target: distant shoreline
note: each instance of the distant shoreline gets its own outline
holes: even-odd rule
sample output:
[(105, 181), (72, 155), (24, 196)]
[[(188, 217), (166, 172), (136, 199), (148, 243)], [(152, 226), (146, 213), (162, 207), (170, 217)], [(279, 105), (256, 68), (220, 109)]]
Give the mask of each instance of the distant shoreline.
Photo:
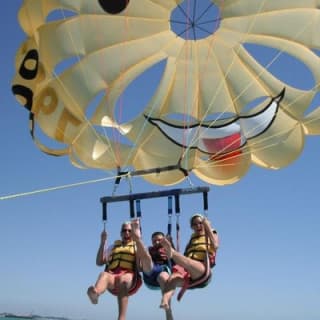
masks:
[(36, 316), (32, 314), (28, 315), (21, 314), (7, 313), (2, 313), (1, 312), (0, 317), (4, 318), (8, 318), (10, 317), (14, 318), (27, 319), (34, 319)]
[(0, 313), (0, 318), (7, 318), (12, 317), (10, 318), (25, 319), (45, 319), (62, 320), (69, 320), (68, 318), (64, 317), (48, 316), (44, 316), (33, 314), (19, 314), (4, 312), (5, 313)]

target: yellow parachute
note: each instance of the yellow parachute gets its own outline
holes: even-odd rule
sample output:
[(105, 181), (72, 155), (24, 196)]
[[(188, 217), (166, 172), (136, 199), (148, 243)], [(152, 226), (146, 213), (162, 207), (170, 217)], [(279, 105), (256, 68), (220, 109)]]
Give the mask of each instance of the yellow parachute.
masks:
[[(319, 108), (305, 114), (319, 89), (320, 77), (320, 59), (313, 50), (320, 47), (320, 1), (312, 0), (211, 0), (98, 0), (25, 0), (19, 12), (19, 21), (27, 37), (16, 55), (16, 75), (13, 81), (12, 89), (19, 102), (30, 111), (31, 131), (34, 140), (43, 151), (53, 155), (69, 155), (73, 164), (82, 167), (147, 173), (145, 179), (158, 185), (170, 185), (178, 183), (190, 172), (206, 182), (220, 185), (234, 183), (244, 176), (252, 163), (267, 168), (278, 169), (291, 163), (302, 152), (305, 135), (320, 134)], [(315, 85), (310, 89), (295, 88), (282, 81), (254, 58), (245, 44), (263, 45), (291, 55), (304, 64), (312, 74)], [(117, 112), (131, 113), (133, 102), (128, 101), (119, 107), (122, 93), (143, 74), (161, 63), (164, 67), (158, 84), (148, 102), (140, 105), (131, 119), (122, 122)], [(207, 33), (199, 20), (213, 8), (217, 16), (212, 19), (215, 28)], [(47, 137), (45, 142), (36, 135), (39, 129)], [(199, 5), (204, 9), (202, 14), (196, 10)], [(196, 29), (202, 32), (201, 37), (196, 35)], [(174, 23), (180, 25), (180, 31), (174, 27)], [(254, 108), (247, 107), (255, 101)]]

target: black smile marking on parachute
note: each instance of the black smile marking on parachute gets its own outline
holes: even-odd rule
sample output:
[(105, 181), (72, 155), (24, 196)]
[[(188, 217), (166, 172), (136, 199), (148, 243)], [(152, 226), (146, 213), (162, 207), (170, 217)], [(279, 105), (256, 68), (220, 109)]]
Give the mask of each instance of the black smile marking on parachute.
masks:
[[(198, 138), (194, 138), (203, 127), (207, 136), (212, 136), (212, 139), (218, 139), (219, 134), (219, 130), (230, 129), (229, 137), (233, 134), (239, 134), (240, 136), (239, 146), (232, 151), (237, 150), (245, 145), (247, 141), (261, 135), (268, 130), (276, 118), (280, 103), (285, 94), (285, 87), (278, 96), (272, 97), (267, 105), (260, 111), (254, 114), (246, 116), (240, 116), (230, 119), (230, 121), (224, 121), (224, 123), (219, 125), (213, 125), (212, 122), (208, 123), (201, 123), (199, 122), (188, 125), (176, 125), (159, 118), (154, 118), (144, 115), (150, 124), (158, 128), (164, 136), (177, 145), (181, 147), (195, 149), (208, 154), (212, 154), (213, 153), (198, 146), (200, 138), (201, 140), (201, 134)], [(183, 142), (185, 141), (179, 142), (175, 137), (173, 132), (178, 133), (176, 137), (180, 137), (181, 141), (183, 136), (184, 138), (186, 130), (194, 131), (192, 139), (188, 139), (192, 142), (198, 142), (196, 145), (188, 145)], [(254, 124), (259, 123), (259, 118), (262, 119), (266, 117), (268, 121), (264, 121), (257, 131), (257, 127), (252, 128), (246, 132), (246, 127), (250, 128), (250, 121)], [(236, 126), (240, 127), (238, 131), (233, 131)], [(241, 126), (237, 124), (237, 120), (240, 122)], [(229, 136), (227, 135), (221, 138), (226, 138)], [(172, 131), (170, 135), (170, 130)]]
[(130, 0), (98, 0), (99, 3), (103, 10), (110, 14), (117, 14), (124, 10), (128, 5)]

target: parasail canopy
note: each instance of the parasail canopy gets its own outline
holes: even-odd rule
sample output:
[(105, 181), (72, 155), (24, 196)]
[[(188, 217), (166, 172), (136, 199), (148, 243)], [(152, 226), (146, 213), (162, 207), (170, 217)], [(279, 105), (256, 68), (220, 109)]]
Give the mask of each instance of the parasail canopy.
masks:
[[(19, 102), (29, 110), (31, 135), (42, 151), (52, 155), (68, 155), (74, 165), (86, 168), (147, 173), (144, 178), (153, 183), (161, 185), (178, 184), (190, 171), (207, 183), (222, 185), (234, 183), (246, 174), (252, 163), (265, 168), (277, 169), (286, 166), (296, 159), (302, 151), (306, 135), (318, 135), (320, 131), (319, 107), (306, 114), (319, 89), (320, 77), (320, 59), (314, 50), (320, 48), (320, 0), (303, 0), (254, 1), (250, 0), (98, 0), (25, 0), (19, 12), (19, 22), (27, 36), (16, 54), (16, 74), (13, 80), (12, 89)], [(266, 65), (262, 65), (248, 49), (248, 44), (273, 48), (281, 55), (285, 53), (302, 62), (312, 75), (314, 84), (310, 89), (291, 86), (272, 73)], [(147, 103), (143, 100), (122, 102), (121, 97), (134, 82), (151, 69), (162, 66), (159, 79)], [(142, 90), (149, 91), (147, 84)]]

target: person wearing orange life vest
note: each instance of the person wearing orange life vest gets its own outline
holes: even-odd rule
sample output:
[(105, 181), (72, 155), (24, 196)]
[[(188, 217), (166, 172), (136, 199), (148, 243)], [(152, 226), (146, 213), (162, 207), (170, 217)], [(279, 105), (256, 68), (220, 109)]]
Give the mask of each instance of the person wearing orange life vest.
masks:
[(162, 295), (166, 292), (166, 302), (164, 305), (162, 299), (159, 307), (164, 309), (166, 317), (166, 320), (173, 320), (171, 305), (170, 303), (172, 295), (174, 294), (174, 290), (168, 291), (165, 291), (166, 283), (170, 276), (173, 263), (167, 256), (165, 251), (161, 244), (162, 239), (165, 237), (164, 233), (160, 231), (153, 232), (151, 236), (152, 246), (146, 248), (141, 238), (140, 225), (139, 219), (134, 219), (132, 222), (132, 237), (137, 246), (137, 254), (143, 274), (143, 278), (144, 282), (149, 289), (161, 289)]
[(212, 275), (212, 268), (214, 267), (216, 255), (219, 245), (219, 238), (216, 230), (212, 228), (209, 220), (200, 214), (196, 214), (190, 218), (190, 223), (193, 233), (186, 247), (184, 254), (182, 254), (173, 249), (169, 241), (164, 238), (162, 244), (169, 258), (170, 256), (176, 264), (173, 268), (172, 273), (167, 282), (168, 300), (165, 292), (162, 303), (167, 303), (171, 297), (170, 292), (177, 287), (182, 287), (178, 295), (178, 300), (180, 300), (187, 289), (199, 288), (203, 288), (210, 282)]
[(114, 295), (116, 295), (118, 300), (118, 320), (125, 320), (128, 306), (128, 302), (129, 296), (137, 292), (142, 284), (141, 276), (139, 274), (137, 270), (136, 255), (136, 245), (132, 238), (131, 231), (132, 233), (131, 222), (124, 222), (121, 227), (121, 240), (117, 240), (110, 246), (106, 250), (107, 236), (106, 230), (101, 233), (101, 240), (96, 259), (96, 263), (99, 267), (105, 265), (105, 269), (99, 276), (94, 286), (90, 286), (87, 291), (90, 300), (93, 304), (97, 304), (99, 296), (107, 290)]

